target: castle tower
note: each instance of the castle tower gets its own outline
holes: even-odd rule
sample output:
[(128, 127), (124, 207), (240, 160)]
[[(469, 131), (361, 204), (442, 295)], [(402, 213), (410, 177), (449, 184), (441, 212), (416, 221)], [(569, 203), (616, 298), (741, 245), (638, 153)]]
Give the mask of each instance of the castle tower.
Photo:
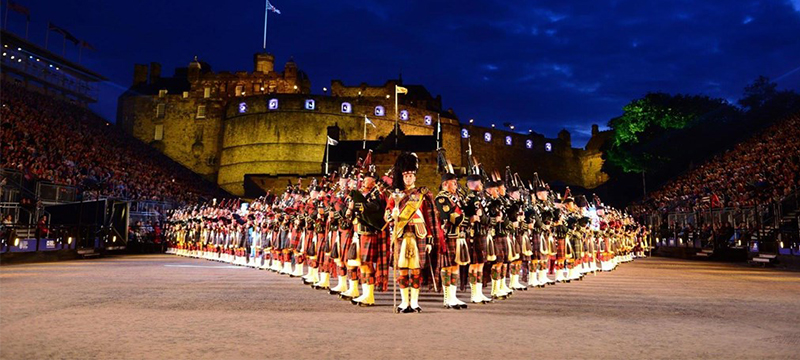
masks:
[(255, 53), (254, 56), (254, 72), (260, 72), (266, 74), (274, 71), (274, 56), (268, 53)]
[(200, 76), (201, 65), (198, 60), (196, 56), (195, 57), (193, 61), (189, 63), (188, 70), (188, 79), (190, 82), (194, 82), (199, 80)]

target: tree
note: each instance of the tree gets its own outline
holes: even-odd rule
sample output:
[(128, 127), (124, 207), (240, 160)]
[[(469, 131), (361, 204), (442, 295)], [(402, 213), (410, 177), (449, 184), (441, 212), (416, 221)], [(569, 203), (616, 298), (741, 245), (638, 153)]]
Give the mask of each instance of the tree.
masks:
[(769, 78), (762, 75), (760, 76), (750, 84), (745, 87), (743, 97), (738, 101), (739, 105), (749, 111), (761, 108), (778, 94), (777, 88), (777, 84), (773, 82), (770, 82)]

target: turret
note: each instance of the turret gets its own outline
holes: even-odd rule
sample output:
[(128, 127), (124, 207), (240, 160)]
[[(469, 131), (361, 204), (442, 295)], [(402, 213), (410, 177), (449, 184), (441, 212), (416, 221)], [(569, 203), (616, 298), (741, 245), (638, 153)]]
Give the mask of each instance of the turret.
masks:
[(274, 71), (274, 56), (268, 53), (255, 53), (254, 56), (254, 72), (260, 72), (266, 74)]

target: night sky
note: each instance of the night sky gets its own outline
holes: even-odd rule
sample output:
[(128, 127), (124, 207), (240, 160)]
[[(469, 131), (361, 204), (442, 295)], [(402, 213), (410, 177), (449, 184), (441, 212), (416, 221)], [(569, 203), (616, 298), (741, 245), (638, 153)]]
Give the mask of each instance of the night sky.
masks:
[[(377, 86), (401, 73), (406, 84), (424, 84), (432, 94), (442, 94), (445, 108), (452, 107), (463, 122), (471, 118), (482, 125), (512, 123), (522, 132), (530, 128), (553, 138), (563, 127), (573, 132), (573, 146), (584, 146), (593, 122), (604, 126), (610, 118), (620, 115), (624, 105), (650, 91), (701, 93), (734, 101), (740, 97), (743, 87), (761, 74), (778, 82), (780, 88), (800, 89), (800, 0), (750, 1), (597, 1), (373, 1), (273, 0), (281, 15), (270, 13), (268, 50), (276, 56), (276, 69), (280, 71), (290, 55), (311, 79), (313, 92), (318, 93), (335, 78), (353, 86), (364, 82)], [(82, 63), (112, 80), (101, 87), (100, 102), (92, 108), (114, 122), (117, 96), (131, 84), (134, 63), (161, 62), (163, 75), (171, 75), (174, 68), (187, 65), (195, 55), (212, 66), (213, 71), (252, 71), (252, 54), (261, 50), (264, 8), (263, 1), (52, 1), (16, 0), (31, 11), (30, 40), (43, 46), (47, 21), (51, 21), (98, 49), (97, 53), (84, 51)], [(9, 30), (24, 36), (24, 16), (9, 13)], [(61, 36), (51, 32), (49, 49), (61, 53)], [(77, 61), (78, 49), (68, 43), (66, 57)]]

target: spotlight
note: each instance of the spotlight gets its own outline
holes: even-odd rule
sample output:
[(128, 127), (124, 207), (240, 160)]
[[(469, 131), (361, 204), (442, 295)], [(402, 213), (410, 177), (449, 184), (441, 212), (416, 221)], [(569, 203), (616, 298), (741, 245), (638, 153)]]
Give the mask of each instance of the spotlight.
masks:
[(470, 124), (474, 123), (474, 119), (470, 119), (469, 122)]
[(72, 237), (68, 237), (68, 244), (71, 244), (72, 242)]
[(388, 95), (387, 93), (386, 98), (389, 99), (390, 97), (389, 93)]
[(491, 124), (491, 127), (494, 128), (495, 128), (495, 124)]
[(514, 130), (515, 128), (514, 124), (513, 126), (512, 124), (510, 127), (511, 130)]
[(298, 88), (297, 85), (294, 85), (293, 88), (295, 90), (299, 89)]
[(529, 133), (532, 133), (532, 129), (529, 129)]

